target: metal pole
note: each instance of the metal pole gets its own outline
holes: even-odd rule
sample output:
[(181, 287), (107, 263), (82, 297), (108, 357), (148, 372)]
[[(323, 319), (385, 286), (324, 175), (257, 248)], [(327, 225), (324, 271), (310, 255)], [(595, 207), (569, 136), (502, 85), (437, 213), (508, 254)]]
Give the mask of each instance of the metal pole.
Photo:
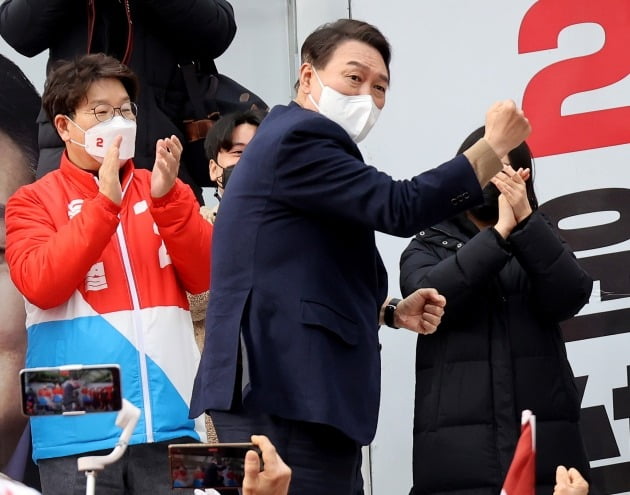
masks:
[(293, 87), (298, 77), (298, 70), (300, 63), (300, 56), (298, 43), (297, 24), (297, 7), (296, 0), (287, 0), (288, 39), (289, 55), (289, 74), (290, 82), (289, 86), (291, 89), (289, 99), (293, 98)]

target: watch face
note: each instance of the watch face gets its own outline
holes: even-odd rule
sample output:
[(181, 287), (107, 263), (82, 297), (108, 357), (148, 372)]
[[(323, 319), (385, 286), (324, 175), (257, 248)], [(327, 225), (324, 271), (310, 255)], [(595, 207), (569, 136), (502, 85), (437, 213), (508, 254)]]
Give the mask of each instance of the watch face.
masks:
[(396, 303), (395, 301), (392, 305), (392, 301), (390, 301), (386, 306), (384, 312), (384, 323), (388, 326), (392, 328), (397, 328), (394, 324), (394, 314), (396, 307)]

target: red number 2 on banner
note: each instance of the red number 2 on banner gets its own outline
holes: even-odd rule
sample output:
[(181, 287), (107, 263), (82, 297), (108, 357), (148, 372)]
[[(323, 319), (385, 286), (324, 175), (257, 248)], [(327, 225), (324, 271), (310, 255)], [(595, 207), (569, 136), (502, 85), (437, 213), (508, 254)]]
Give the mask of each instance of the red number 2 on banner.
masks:
[(579, 23), (597, 23), (605, 30), (605, 43), (601, 50), (593, 54), (555, 63), (543, 69), (534, 76), (526, 88), (523, 99), (523, 108), (532, 125), (532, 133), (528, 141), (535, 156), (544, 156), (630, 143), (630, 106), (621, 107), (562, 116), (561, 107), (564, 100), (571, 95), (608, 86), (618, 82), (630, 74), (630, 0), (539, 0), (527, 12), (520, 27), (518, 44), (519, 54), (558, 48), (558, 34), (562, 29)]

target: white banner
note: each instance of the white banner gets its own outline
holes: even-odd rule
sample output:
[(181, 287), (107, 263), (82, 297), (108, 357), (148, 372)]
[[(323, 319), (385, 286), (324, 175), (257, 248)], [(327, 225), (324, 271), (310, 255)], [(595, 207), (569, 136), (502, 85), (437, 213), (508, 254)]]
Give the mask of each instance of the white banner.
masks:
[[(590, 302), (577, 317), (562, 325), (569, 355), (582, 397), (582, 424), (594, 482), (605, 493), (630, 493), (630, 173), (630, 2), (626, 0), (523, 0), (506, 2), (499, 0), (468, 1), (356, 0), (352, 2), (352, 17), (376, 24), (390, 40), (394, 49), (391, 93), (381, 120), (363, 147), (369, 162), (401, 179), (432, 167), (451, 157), (467, 134), (483, 122), (484, 112), (493, 101), (510, 97), (523, 107), (534, 129), (528, 141), (535, 154), (535, 188), (543, 210), (557, 222), (561, 232), (596, 282)], [(372, 481), (375, 494), (407, 493), (411, 485), (411, 448), (414, 378), (414, 337), (383, 330), (383, 393), (378, 433), (372, 447)], [(407, 242), (382, 236), (378, 239), (390, 273), (390, 293), (398, 292), (398, 259)]]

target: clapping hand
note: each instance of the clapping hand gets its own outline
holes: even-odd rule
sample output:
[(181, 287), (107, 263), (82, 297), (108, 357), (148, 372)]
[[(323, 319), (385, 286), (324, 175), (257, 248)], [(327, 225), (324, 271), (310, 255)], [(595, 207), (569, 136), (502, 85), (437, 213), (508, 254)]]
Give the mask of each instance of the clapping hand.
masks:
[(499, 197), (499, 218), (495, 228), (503, 238), (507, 238), (515, 226), (526, 218), (533, 212), (527, 196), (526, 186), (525, 181), (530, 177), (530, 169), (521, 169), (514, 171), (510, 165), (504, 165), (503, 170), (490, 180), (501, 193)]
[(175, 183), (178, 173), (183, 147), (177, 136), (173, 135), (169, 138), (159, 139), (156, 144), (156, 158), (154, 164), (151, 180), (151, 196), (154, 198), (161, 198), (169, 192)]
[(519, 223), (531, 214), (532, 210), (528, 200), (525, 181), (530, 177), (530, 169), (520, 169), (516, 172), (510, 165), (504, 165), (503, 170), (490, 180), (505, 197), (512, 208), (517, 223)]
[(99, 182), (99, 192), (111, 200), (115, 204), (120, 205), (122, 200), (122, 189), (119, 176), (120, 167), (119, 154), (119, 150), (122, 140), (122, 136), (116, 136), (107, 151), (101, 165), (98, 170)]

